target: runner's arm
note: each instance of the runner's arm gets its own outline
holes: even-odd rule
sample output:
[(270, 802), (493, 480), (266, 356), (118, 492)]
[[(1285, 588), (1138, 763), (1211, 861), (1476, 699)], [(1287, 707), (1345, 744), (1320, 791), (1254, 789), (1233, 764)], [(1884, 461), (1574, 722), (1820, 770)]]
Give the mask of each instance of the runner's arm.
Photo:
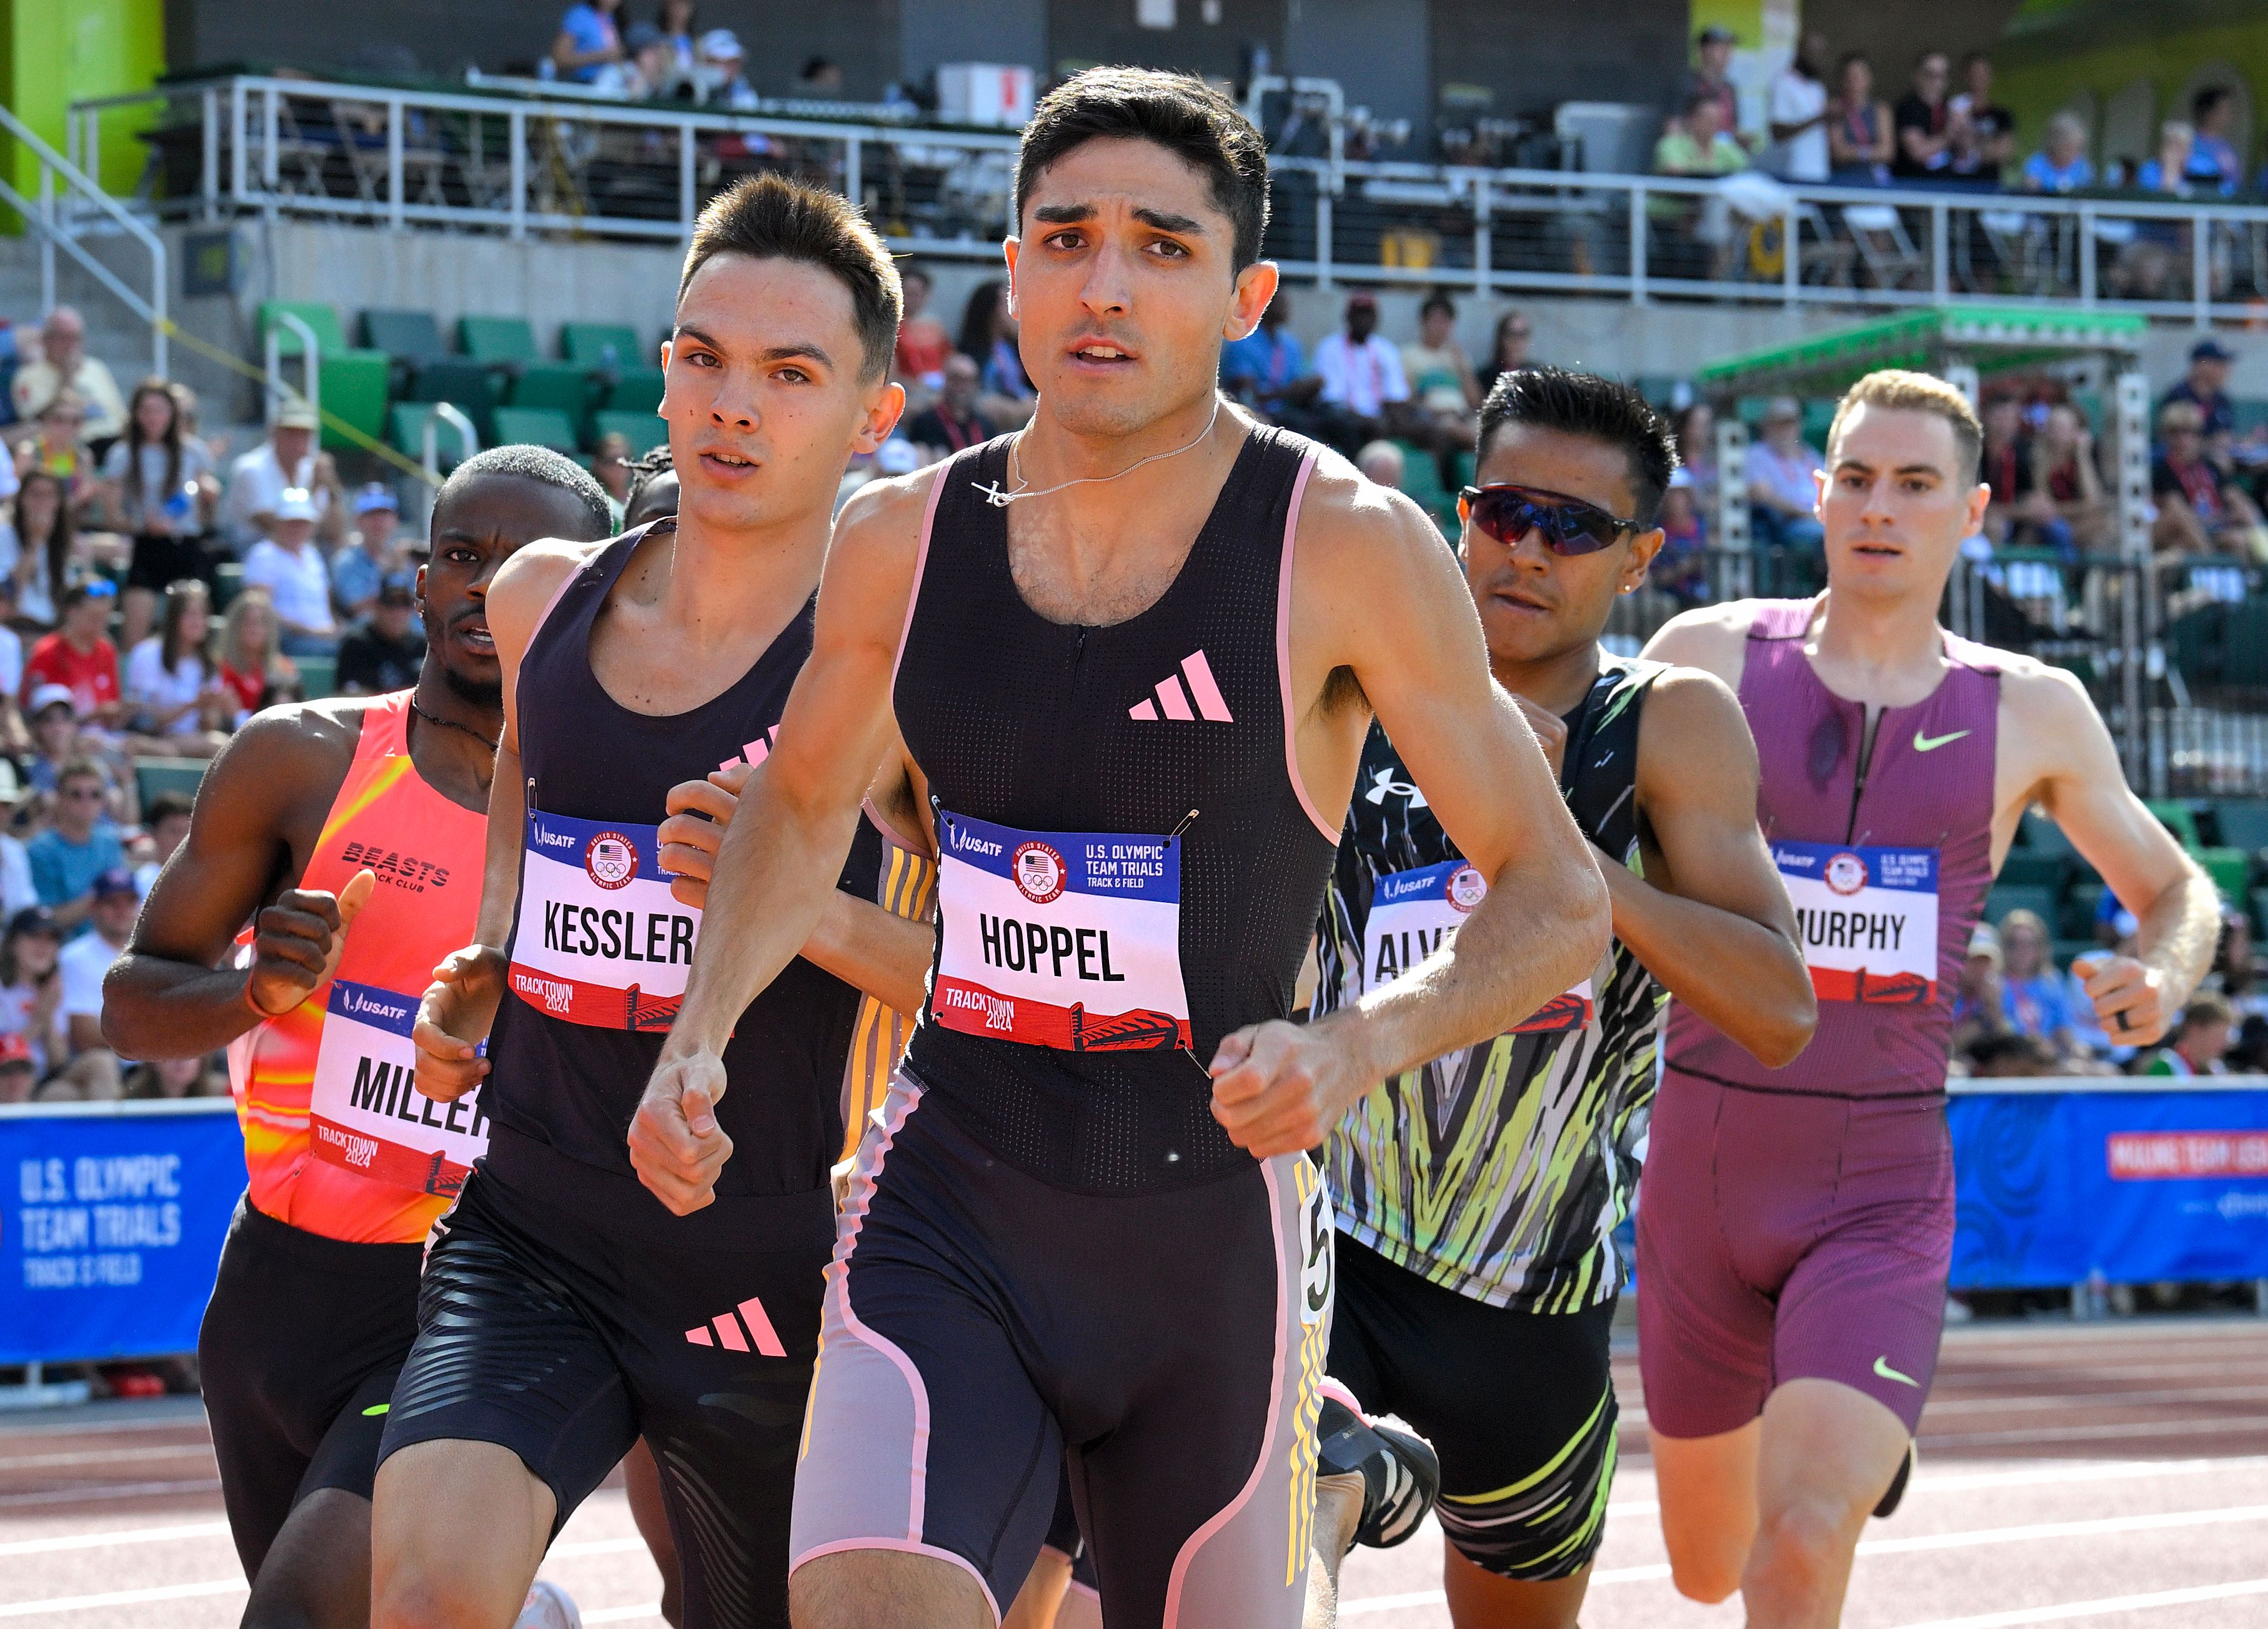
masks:
[(1757, 757), (1740, 704), (1720, 680), (1690, 668), (1663, 674), (1653, 686), (1640, 722), (1637, 796), (1644, 828), (1657, 852), (1644, 878), (1607, 857), (1602, 866), (1613, 902), (1614, 932), (1672, 994), (1770, 1067), (1785, 1067), (1808, 1045), (1816, 1021), (1815, 997), (1796, 941), (1793, 910), (1756, 822)]
[(2060, 670), (2027, 662), (2003, 673), (2000, 738), (2040, 756), (2037, 777), (2023, 777), (2023, 802), (2039, 804), (2139, 922), (2138, 958), (2106, 958), (2085, 981), (2097, 1016), (2112, 1038), (2124, 1044), (2147, 1045), (2163, 1036), (2210, 966), (2219, 937), (2220, 908), (2213, 884), (2129, 787), (2108, 730), (2078, 680)]
[(1392, 1074), (1501, 1032), (1592, 972), (1607, 943), (1609, 910), (1596, 862), (1560, 797), (1543, 753), (1513, 701), (1491, 678), (1478, 616), (1448, 550), (1425, 516), (1400, 495), (1353, 491), (1326, 465), (1309, 483), (1292, 593), (1293, 678), (1302, 695), (1326, 698), (1308, 709), (1302, 734), (1334, 725), (1328, 704), (1337, 685), (1302, 679), (1300, 650), (1320, 648), (1351, 672), (1454, 843), (1489, 880), (1490, 892), (1447, 947), (1400, 977), (1314, 1025), (1262, 1024), (1226, 1036), (1213, 1061), (1215, 1115), (1239, 1145), (1262, 1158), (1319, 1146), (1350, 1102)]
[(1734, 602), (1728, 605), (1701, 608), (1681, 613), (1664, 624), (1646, 644), (1642, 653), (1647, 659), (1676, 666), (1697, 668), (1715, 675), (1737, 694), (1744, 660), (1747, 627), (1753, 613), (1743, 603)]
[[(340, 920), (331, 894), (286, 889), (292, 854), (284, 827), (291, 810), (328, 807), (352, 761), (356, 736), (335, 719), (298, 705), (264, 712), (247, 723), (213, 761), (196, 794), (189, 834), (153, 883), (124, 954), (105, 977), (102, 1022), (106, 1041), (123, 1057), (144, 1058), (192, 1058), (220, 1049), (261, 1021), (247, 999), (255, 983), (265, 1009), (281, 1012), (315, 986)], [(224, 966), (237, 932), (257, 914), (261, 919), (254, 962), (250, 969)]]

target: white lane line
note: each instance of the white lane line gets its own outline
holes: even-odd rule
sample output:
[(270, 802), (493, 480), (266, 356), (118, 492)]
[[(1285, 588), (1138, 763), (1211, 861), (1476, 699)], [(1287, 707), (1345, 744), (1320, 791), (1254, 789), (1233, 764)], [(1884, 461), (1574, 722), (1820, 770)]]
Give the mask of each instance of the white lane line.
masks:
[(217, 1478), (187, 1480), (119, 1484), (84, 1484), (70, 1487), (18, 1493), (0, 1494), (0, 1507), (74, 1503), (202, 1492), (217, 1492), (220, 1486)]
[(2154, 1406), (2183, 1403), (2243, 1403), (2268, 1399), (2268, 1386), (2210, 1386), (2148, 1390), (2112, 1390), (2047, 1393), (2033, 1392), (2019, 1397), (1992, 1397), (1931, 1398), (1926, 1416), (1933, 1419), (1948, 1412), (2018, 1412), (2051, 1409), (2067, 1410), (2081, 1405), (2100, 1410)]
[(214, 1457), (210, 1443), (195, 1444), (81, 1450), (18, 1456), (0, 1453), (0, 1475), (26, 1470), (134, 1462), (170, 1457)]
[(235, 1579), (172, 1586), (154, 1587), (14, 1603), (0, 1603), (0, 1619), (63, 1613), (108, 1607), (132, 1605), (244, 1593), (248, 1589), (245, 1581)]
[(2201, 1586), (1984, 1614), (1903, 1625), (1901, 1629), (2014, 1629), (2018, 1626), (2264, 1595), (2268, 1595), (2268, 1578), (2219, 1585)]
[(1919, 1440), (1923, 1452), (1997, 1444), (2043, 1443), (2094, 1440), (2169, 1437), (2176, 1435), (2268, 1433), (2268, 1412), (2183, 1420), (2139, 1421), (2110, 1425), (2012, 1428), (2007, 1430), (1947, 1434), (1925, 1433)]
[(0, 1543), (0, 1557), (69, 1551), (110, 1548), (115, 1546), (226, 1536), (230, 1530), (225, 1520), (164, 1527), (64, 1536)]
[(70, 1419), (33, 1421), (11, 1420), (0, 1424), (0, 1443), (20, 1437), (91, 1435), (188, 1430), (209, 1433), (209, 1423), (201, 1408), (177, 1408), (150, 1418), (107, 1417), (85, 1421)]
[[(2178, 1461), (2082, 1463), (1975, 1474), (1926, 1474), (1916, 1480), (1909, 1493), (1909, 1500), (1933, 1493), (1955, 1493), (2022, 1487), (2230, 1474), (2268, 1468), (2268, 1456), (2252, 1456), (2220, 1459), (2196, 1459)], [(1660, 1515), (1658, 1500), (1631, 1500), (1610, 1502), (1606, 1515), (1626, 1519)]]

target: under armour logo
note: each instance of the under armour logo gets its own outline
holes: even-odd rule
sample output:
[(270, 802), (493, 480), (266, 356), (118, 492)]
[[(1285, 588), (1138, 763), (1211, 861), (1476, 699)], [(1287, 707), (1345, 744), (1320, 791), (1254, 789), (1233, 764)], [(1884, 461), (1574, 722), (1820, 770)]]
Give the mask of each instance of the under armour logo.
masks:
[(1368, 801), (1374, 806), (1382, 806), (1388, 794), (1406, 798), (1413, 808), (1430, 807), (1421, 790), (1415, 783), (1395, 780), (1392, 769), (1381, 769), (1376, 772), (1373, 787), (1366, 795)]

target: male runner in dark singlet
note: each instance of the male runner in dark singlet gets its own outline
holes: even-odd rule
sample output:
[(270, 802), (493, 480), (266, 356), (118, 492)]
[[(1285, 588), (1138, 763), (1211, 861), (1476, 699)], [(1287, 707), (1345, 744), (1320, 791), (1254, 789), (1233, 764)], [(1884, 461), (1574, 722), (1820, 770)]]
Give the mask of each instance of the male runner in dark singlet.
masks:
[[(193, 1057), (227, 1044), (252, 1183), (232, 1225), (200, 1339), (201, 1370), (231, 1527), (252, 1587), (246, 1624), (357, 1629), (369, 1620), (370, 1498), (387, 1402), (414, 1336), (421, 1244), (487, 1137), (484, 1105), (431, 1103), (409, 1089), (408, 1016), (436, 961), (469, 935), (478, 903), (485, 811), (502, 718), (497, 663), (485, 615), (488, 589), (507, 557), (536, 537), (600, 538), (609, 526), (603, 492), (586, 474), (555, 453), (519, 446), (492, 449), (462, 463), (436, 498), (431, 561), (418, 573), (429, 643), (415, 690), (276, 707), (254, 718), (216, 760), (199, 791), (189, 836), (160, 875), (105, 990), (104, 1019), (111, 1043), (133, 1058)], [(226, 955), (246, 922), (252, 921), (248, 966)]]
[(723, 194), (696, 224), (666, 360), (664, 406), (680, 487), (679, 514), (596, 548), (542, 544), (522, 553), (490, 596), (506, 704), (478, 937), (441, 969), (417, 1025), (419, 1080), (438, 1096), (481, 1087), (494, 1127), (490, 1151), (429, 1250), (417, 1343), (397, 1385), (382, 1451), (373, 1526), (373, 1617), (379, 1627), (496, 1625), (561, 1524), (641, 1434), (653, 1447), (670, 1508), (688, 1626), (785, 1625), (788, 1505), (835, 1218), (828, 1172), (842, 1144), (840, 1093), (861, 990), (913, 1006), (934, 935), (870, 902), (880, 839), (867, 829), (818, 881), (833, 900), (777, 984), (728, 1017), (722, 1074), (739, 1087), (706, 1122), (740, 1151), (702, 1216), (673, 1216), (634, 1178), (623, 1137), (690, 966), (703, 913), (674, 896), (658, 840), (671, 788), (725, 764), (762, 758), (812, 639), (812, 604), (842, 469), (887, 433), (902, 398), (886, 376), (899, 310), (895, 272), (879, 240), (840, 197), (768, 177)]
[(1741, 1589), (1754, 1629), (1818, 1629), (1838, 1619), (1857, 1537), (1870, 1510), (1895, 1506), (1938, 1354), (1953, 1226), (1953, 1188), (1943, 1096), (1955, 981), (1991, 882), (2027, 807), (2042, 807), (2143, 921), (2138, 957), (2105, 958), (2086, 982), (2103, 1024), (2139, 1045), (2160, 1036), (2211, 960), (2220, 916), (2213, 887), (2126, 785), (2112, 741), (2079, 681), (2036, 660), (1968, 643), (1940, 627), (1936, 612), (1962, 540), (1977, 534), (1990, 491), (1977, 478), (1981, 429), (1966, 400), (1940, 380), (1892, 370), (1860, 379), (1838, 408), (1819, 490), (1830, 586), (1815, 601), (1746, 601), (1685, 613), (1655, 637), (1650, 654), (1711, 671), (1738, 690), (1760, 752), (1760, 821), (1792, 899), (1820, 1006), (1815, 1040), (1791, 1066), (1771, 1069), (1727, 1041), (1717, 1014), (1674, 1007), (1638, 1219), (1640, 1349), (1664, 1530), (1680, 1591), (1712, 1602)]
[[(1624, 1272), (1609, 1235), (1629, 1210), (1655, 1072), (1658, 1021), (1670, 991), (1707, 1013), (1766, 1063), (1786, 1064), (1809, 1039), (1815, 1006), (1786, 898), (1755, 822), (1755, 750), (1735, 697), (1709, 674), (1604, 654), (1598, 642), (1619, 596), (1639, 586), (1663, 538), (1653, 520), (1676, 460), (1668, 428), (1627, 387), (1590, 375), (1537, 368), (1505, 374), (1481, 409), (1476, 486), (1462, 494), (1464, 569), (1498, 682), (1519, 700), (1544, 745), (1579, 826), (1602, 851), (1616, 937), (1599, 969), (1513, 1030), (1395, 1077), (1357, 1103), (1333, 1135), (1325, 1163), (1341, 1237), (1329, 1371), (1368, 1411), (1406, 1419), (1440, 1455), (1446, 1585), (1453, 1619), (1465, 1629), (1559, 1629), (1574, 1625), (1601, 1538), (1616, 1453), (1608, 1338)], [(1454, 932), (1476, 903), (1477, 880), (1383, 730), (1371, 730), (1318, 936), (1318, 1018), (1351, 1005)]]
[[(939, 951), (928, 1004), (880, 1118), (863, 1143), (828, 1285), (825, 1344), (796, 1491), (792, 1594), (799, 1629), (990, 1625), (1027, 1574), (1054, 1510), (1065, 1446), (1108, 1622), (1194, 1629), (1281, 1629), (1301, 1620), (1312, 1541), (1314, 1419), (1330, 1304), (1330, 1225), (1308, 1149), (1376, 1080), (1500, 1030), (1584, 976), (1606, 944), (1605, 888), (1515, 705), (1491, 683), (1476, 616), (1431, 524), (1334, 457), (1225, 409), (1216, 388), (1219, 345), (1252, 329), (1276, 280), (1257, 254), (1267, 201), (1263, 144), (1228, 101), (1197, 80), (1137, 70), (1094, 70), (1051, 92), (1025, 131), (1009, 259), (1023, 356), (1042, 402), (1029, 431), (855, 496), (835, 530), (814, 650), (764, 770), (725, 836), (707, 907), (734, 930), (708, 936), (632, 1135), (641, 1176), (676, 1210), (698, 1212), (730, 1151), (706, 1130), (735, 1013), (777, 977), (816, 919), (878, 757), (902, 731), (915, 809), (933, 811), (940, 859)], [(1285, 1021), (1373, 707), (1498, 900), (1484, 902), (1455, 945), (1320, 1026)]]

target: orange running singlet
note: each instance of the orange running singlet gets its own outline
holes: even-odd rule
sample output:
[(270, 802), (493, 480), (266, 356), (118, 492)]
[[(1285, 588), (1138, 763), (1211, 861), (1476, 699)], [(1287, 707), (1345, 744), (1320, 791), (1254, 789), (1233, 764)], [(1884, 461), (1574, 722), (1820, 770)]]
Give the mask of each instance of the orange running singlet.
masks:
[(433, 1220), (453, 1202), (470, 1163), (485, 1145), (488, 1125), (476, 1089), (453, 1103), (437, 1103), (413, 1090), (409, 1021), (439, 959), (471, 941), (481, 896), (486, 819), (442, 797), (416, 774), (406, 744), (410, 691), (377, 697), (365, 711), (355, 756), (298, 887), (337, 893), (362, 868), (375, 872), (379, 884), (350, 929), (335, 977), (290, 1013), (255, 1026), (229, 1048), (230, 1076), (246, 1145), (252, 1204), (264, 1214), (306, 1231), (349, 1242), (422, 1242)]

